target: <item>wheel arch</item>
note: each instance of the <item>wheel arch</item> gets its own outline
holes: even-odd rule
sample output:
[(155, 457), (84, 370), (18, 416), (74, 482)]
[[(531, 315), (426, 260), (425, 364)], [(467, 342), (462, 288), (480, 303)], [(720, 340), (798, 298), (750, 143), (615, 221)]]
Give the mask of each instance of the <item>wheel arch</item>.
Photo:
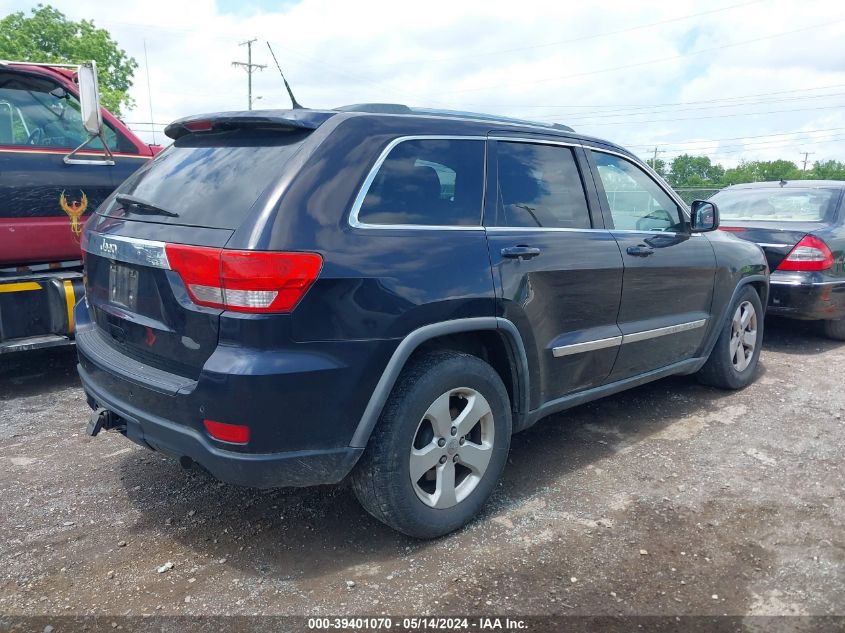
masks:
[(693, 368), (689, 373), (694, 373), (705, 364), (715, 346), (723, 326), (730, 317), (731, 308), (739, 295), (747, 286), (751, 286), (760, 298), (764, 318), (768, 297), (769, 280), (767, 275), (755, 274), (745, 276), (738, 281), (729, 300), (725, 305), (718, 319), (711, 329), (705, 342), (701, 356), (701, 361), (697, 367)]
[(420, 327), (409, 334), (401, 341), (389, 360), (371, 396), (350, 442), (351, 447), (364, 448), (367, 443), (389, 396), (401, 372), (414, 355), (432, 349), (453, 349), (477, 356), (488, 362), (501, 377), (511, 399), (514, 432), (523, 429), (527, 422), (529, 385), (528, 362), (523, 342), (515, 325), (506, 319), (498, 317), (474, 317), (435, 323)]

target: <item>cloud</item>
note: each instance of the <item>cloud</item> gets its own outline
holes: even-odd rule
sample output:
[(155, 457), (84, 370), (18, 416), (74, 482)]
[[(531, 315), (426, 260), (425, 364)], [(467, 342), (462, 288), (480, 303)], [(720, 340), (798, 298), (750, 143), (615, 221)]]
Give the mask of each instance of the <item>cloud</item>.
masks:
[[(254, 75), (256, 107), (288, 107), (289, 101), (263, 40), (270, 40), (300, 103), (318, 108), (371, 101), (482, 111), (568, 123), (580, 131), (626, 144), (643, 155), (651, 155), (656, 144), (665, 159), (684, 151), (704, 151), (727, 166), (744, 159), (785, 158), (798, 161), (800, 151), (816, 151), (812, 159), (845, 158), (845, 4), (813, 0), (797, 3), (786, 0), (723, 0), (718, 6), (683, 0), (672, 2), (609, 0), (599, 3), (452, 1), (433, 0), (424, 4), (377, 0), (348, 3), (323, 0), (277, 3), (258, 1), (244, 5), (208, 0), (180, 3), (153, 0), (106, 3), (93, 0), (54, 0), (53, 4), (74, 19), (89, 18), (106, 28), (140, 64), (132, 94), (138, 106), (124, 118), (132, 122), (150, 122), (143, 49), (147, 45), (154, 121), (163, 123), (187, 114), (246, 108), (246, 72), (230, 63), (246, 60), (246, 49), (238, 43), (256, 36), (253, 62), (268, 66)], [(0, 10), (28, 9), (29, 5), (0, 0)], [(150, 141), (146, 126), (133, 124)], [(795, 131), (794, 135), (764, 136)]]

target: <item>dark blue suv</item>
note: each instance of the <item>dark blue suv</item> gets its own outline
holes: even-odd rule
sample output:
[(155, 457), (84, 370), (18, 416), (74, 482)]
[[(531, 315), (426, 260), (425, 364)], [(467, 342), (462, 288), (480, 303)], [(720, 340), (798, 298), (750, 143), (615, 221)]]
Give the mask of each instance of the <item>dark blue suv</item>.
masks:
[(761, 344), (768, 285), (767, 261), (758, 246), (719, 231), (716, 205), (698, 201), (690, 209), (640, 160), (616, 145), (575, 134), (568, 128), (478, 115), (369, 105), (326, 111), (305, 110), (224, 113), (183, 119), (166, 128), (174, 143), (116, 189), (89, 221), (84, 234), (86, 297), (76, 308), (79, 373), (93, 409), (89, 434), (110, 428), (147, 447), (199, 465), (223, 481), (256, 488), (334, 483), (351, 474), (354, 491), (368, 512), (400, 531), (418, 537), (440, 536), (468, 522), (490, 495), (505, 466), (511, 434), (552, 413), (665, 376), (698, 372), (705, 383), (739, 389), (753, 379)]

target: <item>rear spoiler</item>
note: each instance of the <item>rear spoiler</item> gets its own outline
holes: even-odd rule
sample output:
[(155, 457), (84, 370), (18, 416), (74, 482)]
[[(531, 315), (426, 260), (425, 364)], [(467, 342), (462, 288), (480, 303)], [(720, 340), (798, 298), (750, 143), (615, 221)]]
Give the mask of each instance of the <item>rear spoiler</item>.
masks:
[(167, 126), (164, 131), (167, 136), (175, 140), (185, 135), (197, 132), (251, 128), (272, 128), (294, 130), (312, 130), (317, 128), (328, 119), (337, 114), (337, 112), (302, 109), (294, 110), (277, 110), (226, 112), (191, 116), (176, 120)]

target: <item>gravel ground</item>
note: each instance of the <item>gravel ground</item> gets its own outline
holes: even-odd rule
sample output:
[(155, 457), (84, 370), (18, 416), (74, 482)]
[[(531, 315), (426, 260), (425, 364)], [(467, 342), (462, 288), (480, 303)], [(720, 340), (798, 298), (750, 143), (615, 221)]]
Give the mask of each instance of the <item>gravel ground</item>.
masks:
[(845, 424), (843, 420), (845, 345), (827, 341), (810, 326), (769, 320), (759, 380), (741, 393), (727, 393), (700, 386), (690, 377), (663, 380), (550, 418), (515, 438), (504, 479), (482, 516), (462, 531), (434, 542), (420, 542), (398, 535), (363, 513), (346, 485), (297, 490), (253, 491), (224, 485), (107, 432), (94, 439), (83, 435), (88, 413), (70, 349), (0, 359), (0, 615), (83, 614), (116, 615), (169, 614), (430, 614), (747, 615), (845, 615)]

